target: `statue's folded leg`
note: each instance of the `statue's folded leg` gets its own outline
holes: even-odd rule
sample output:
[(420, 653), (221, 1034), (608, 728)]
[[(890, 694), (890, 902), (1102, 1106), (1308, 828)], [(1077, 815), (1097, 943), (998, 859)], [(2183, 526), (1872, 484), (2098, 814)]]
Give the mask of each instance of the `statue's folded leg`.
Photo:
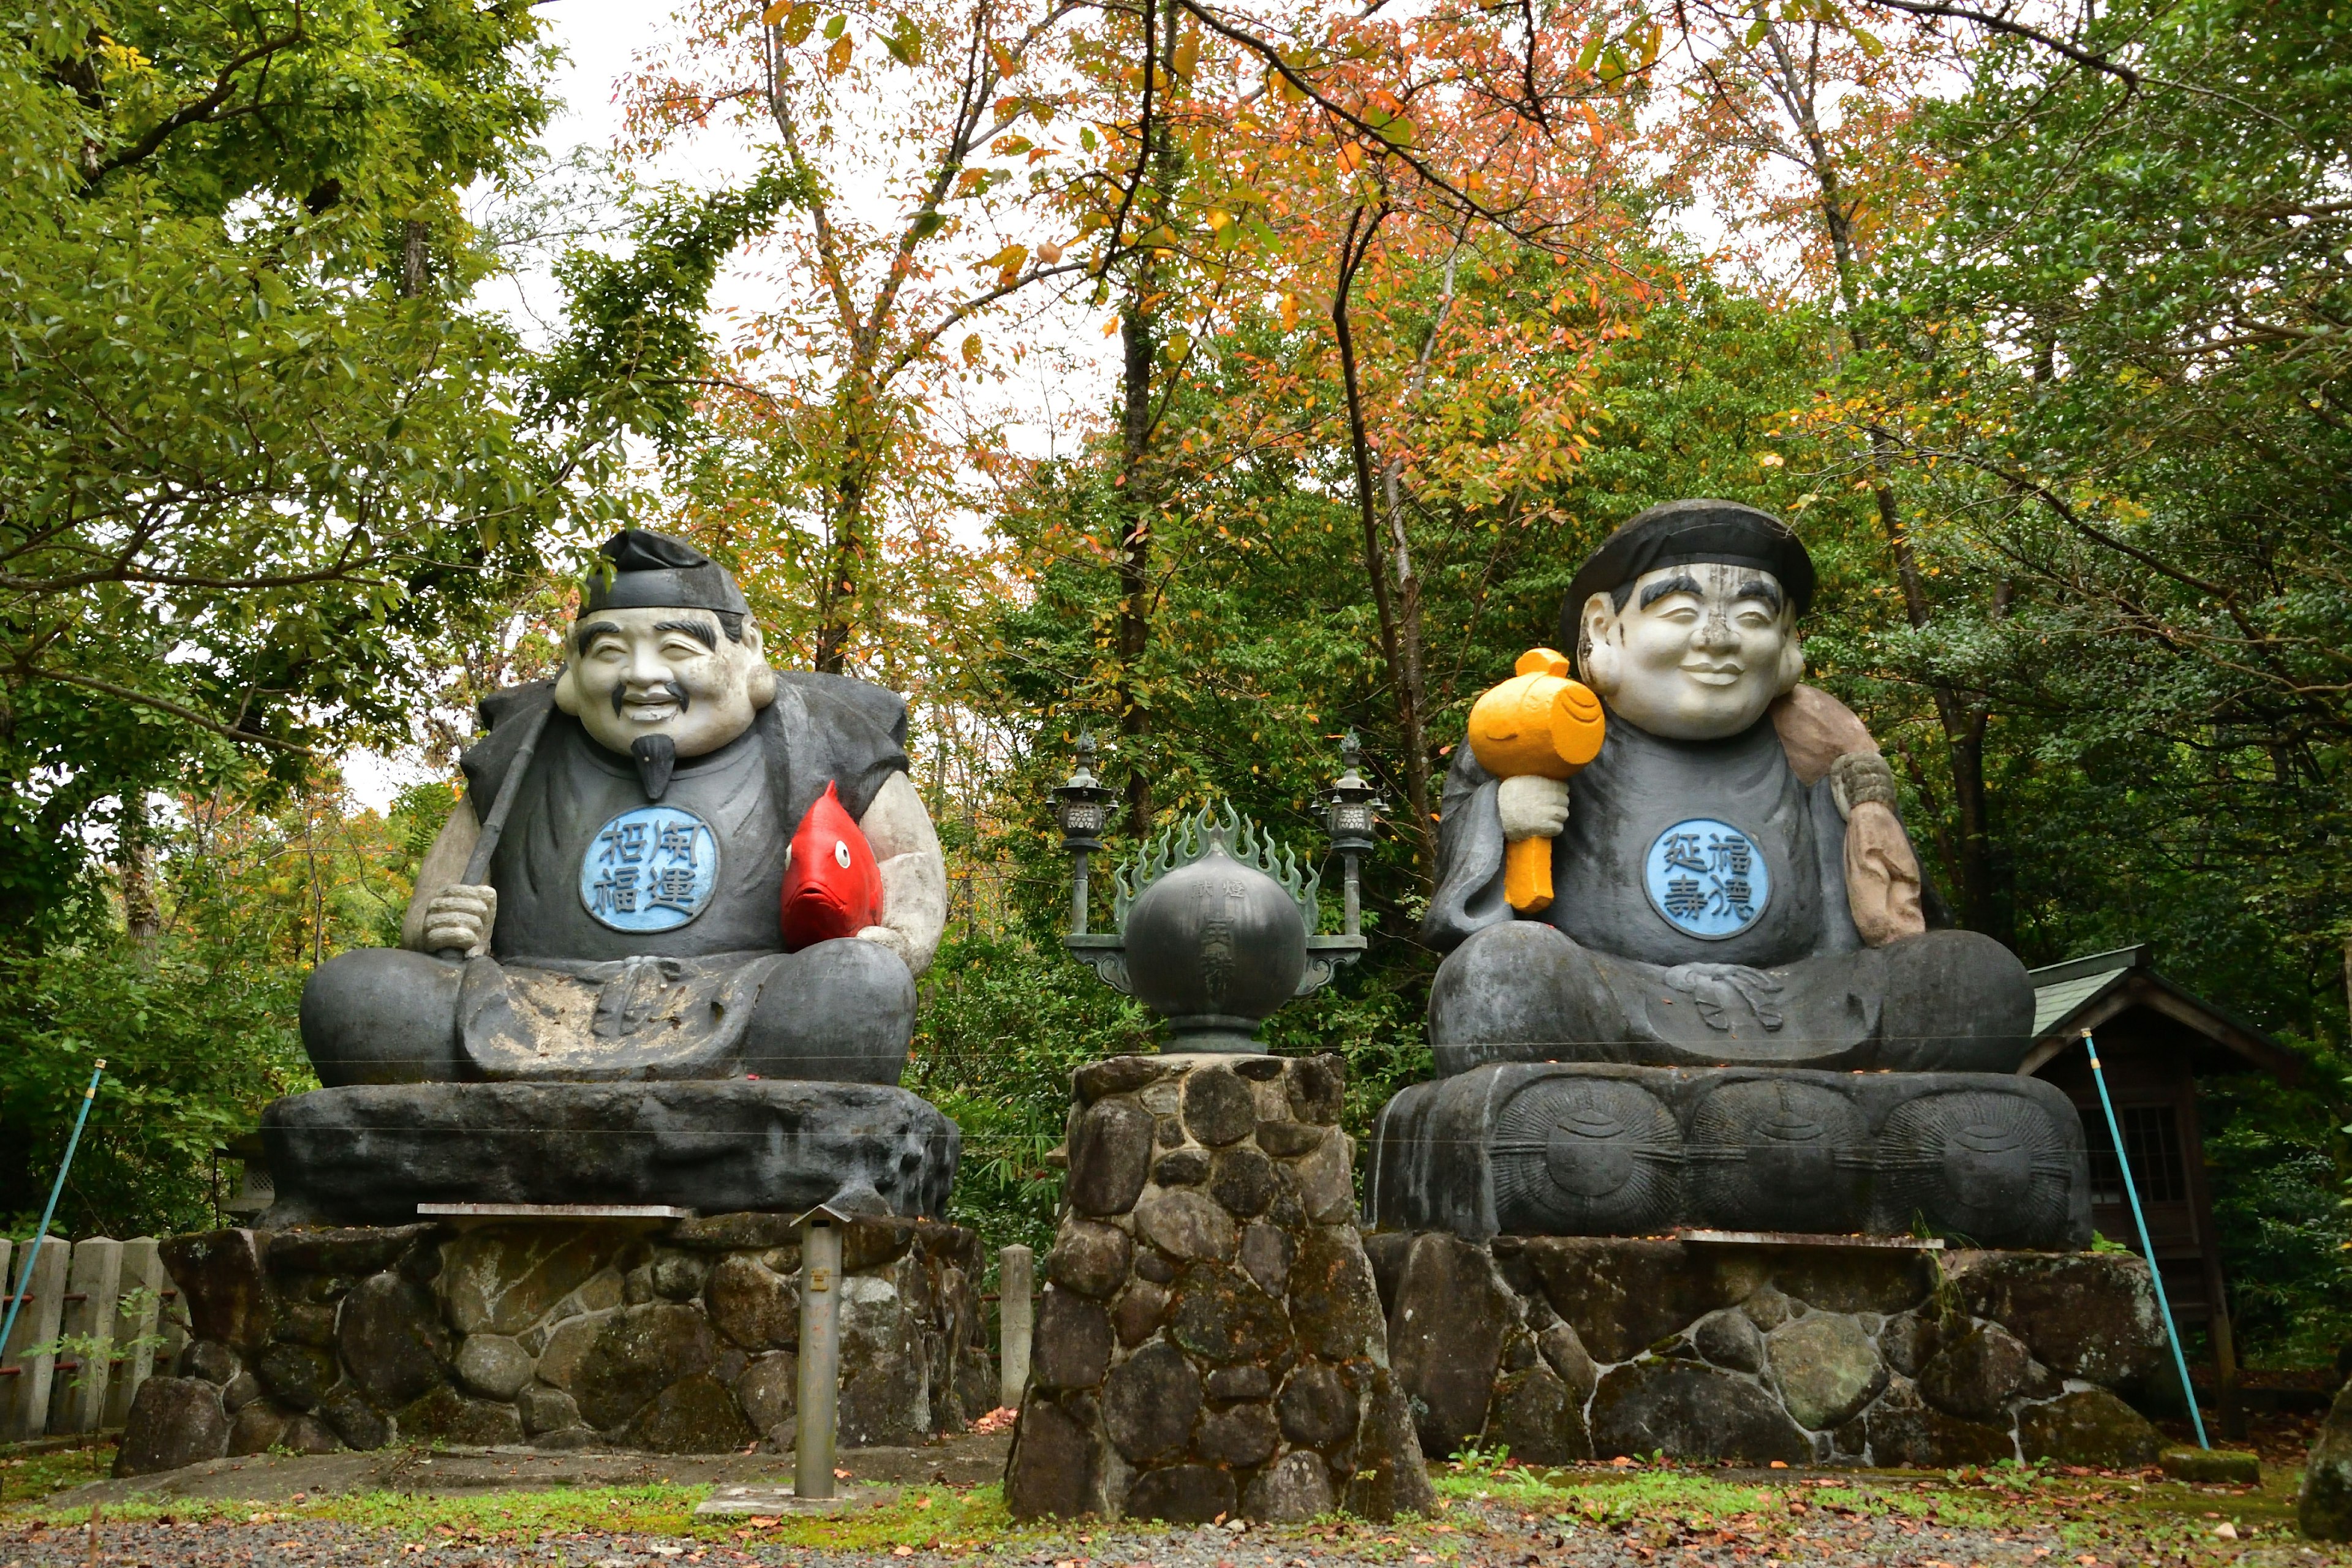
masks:
[(1511, 921), (1478, 930), (1444, 960), (1433, 984), (1429, 1010), (1431, 1036), (1440, 1076), (1450, 1076), (1495, 1060), (1623, 1060), (1633, 1030), (1592, 953), (1553, 926), (1535, 921)]
[(358, 949), (336, 956), (317, 967), (305, 984), (299, 1009), (299, 1036), (322, 1083), (331, 1088), (356, 1085), (453, 1081), (475, 1077), (457, 1049), (457, 1000), (463, 966), (405, 950)]
[(2021, 962), (2002, 944), (1979, 932), (1939, 929), (1853, 954), (1853, 985), (1871, 988), (1885, 998), (1876, 1068), (1899, 1071), (2014, 1072), (2030, 1047), (2034, 1011), (2033, 987)]
[(741, 1045), (744, 1071), (764, 1078), (897, 1085), (906, 1061), (916, 1014), (916, 985), (907, 966), (889, 948), (857, 939), (837, 939), (818, 943), (779, 961), (762, 984)]

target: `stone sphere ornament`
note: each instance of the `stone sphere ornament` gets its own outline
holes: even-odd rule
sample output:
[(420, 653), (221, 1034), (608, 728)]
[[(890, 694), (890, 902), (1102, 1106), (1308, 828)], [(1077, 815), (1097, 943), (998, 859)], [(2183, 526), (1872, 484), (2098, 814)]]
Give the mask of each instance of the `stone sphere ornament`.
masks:
[(1228, 805), (1207, 805), (1149, 842), (1138, 858), (1115, 872), (1112, 933), (1073, 930), (1065, 943), (1108, 984), (1135, 997), (1168, 1021), (1170, 1052), (1265, 1053), (1258, 1031), (1265, 1018), (1286, 1002), (1321, 988), (1339, 965), (1360, 954), (1366, 941), (1354, 928), (1334, 936), (1316, 936), (1321, 876)]
[(1255, 1037), (1263, 1019), (1293, 996), (1307, 970), (1307, 914), (1302, 910), (1295, 872), (1288, 886), (1228, 847), (1226, 826), (1218, 824), (1202, 833), (1198, 858), (1163, 873), (1147, 885), (1126, 910), (1122, 926), (1135, 996), (1168, 1020), (1173, 1040), (1182, 1050), (1264, 1050)]

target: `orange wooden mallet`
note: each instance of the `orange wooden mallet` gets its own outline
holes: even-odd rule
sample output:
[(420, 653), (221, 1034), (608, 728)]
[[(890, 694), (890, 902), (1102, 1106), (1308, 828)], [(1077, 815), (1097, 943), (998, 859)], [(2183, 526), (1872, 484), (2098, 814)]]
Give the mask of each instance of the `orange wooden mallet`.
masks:
[[(1600, 700), (1589, 688), (1569, 677), (1570, 661), (1555, 649), (1538, 647), (1519, 657), (1516, 675), (1483, 694), (1473, 706), (1468, 723), (1468, 738), (1480, 766), (1499, 778), (1535, 774), (1562, 781), (1571, 777), (1597, 756), (1605, 736), (1605, 719)], [(1539, 912), (1553, 901), (1550, 842), (1531, 837), (1507, 845), (1505, 891), (1512, 909), (1523, 913)]]

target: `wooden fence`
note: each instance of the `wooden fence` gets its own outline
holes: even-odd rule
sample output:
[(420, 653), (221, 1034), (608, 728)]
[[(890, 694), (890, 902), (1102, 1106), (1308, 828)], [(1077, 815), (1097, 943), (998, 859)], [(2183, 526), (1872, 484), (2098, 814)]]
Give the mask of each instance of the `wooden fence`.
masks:
[(8, 1293), (0, 1297), (0, 1318), (20, 1295), (24, 1300), (6, 1345), (0, 1347), (0, 1444), (121, 1427), (137, 1385), (152, 1375), (170, 1373), (187, 1341), (185, 1315), (152, 1237), (121, 1241), (100, 1237), (73, 1242), (49, 1236), (35, 1253), (28, 1240), (0, 1239), (0, 1281), (7, 1282)]

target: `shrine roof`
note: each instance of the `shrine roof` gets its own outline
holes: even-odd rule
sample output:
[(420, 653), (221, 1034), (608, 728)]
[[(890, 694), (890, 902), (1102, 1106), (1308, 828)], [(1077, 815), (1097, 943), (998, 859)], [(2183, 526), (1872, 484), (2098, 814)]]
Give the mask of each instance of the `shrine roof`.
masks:
[(2150, 946), (2137, 944), (2028, 971), (2035, 990), (2034, 1047), (2019, 1071), (2032, 1075), (2085, 1031), (2098, 1029), (2126, 1012), (2144, 1008), (2187, 1030), (2207, 1047), (2208, 1066), (2263, 1069), (2290, 1081), (2301, 1079), (2304, 1066), (2298, 1058), (2242, 1018), (2168, 980), (2154, 969)]

